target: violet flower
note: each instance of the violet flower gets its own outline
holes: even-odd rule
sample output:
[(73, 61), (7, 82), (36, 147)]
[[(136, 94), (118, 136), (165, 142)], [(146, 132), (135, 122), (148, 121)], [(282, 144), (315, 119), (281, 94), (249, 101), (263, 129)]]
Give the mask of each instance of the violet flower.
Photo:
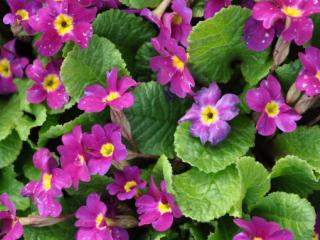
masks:
[(299, 74), (296, 82), (295, 85), (298, 90), (303, 91), (309, 96), (313, 96), (320, 95), (320, 50), (317, 48), (313, 47), (309, 47), (305, 50), (305, 54), (301, 53), (299, 53), (299, 57), (301, 64), (302, 62), (303, 67)]
[(131, 166), (128, 166), (124, 168), (122, 172), (117, 172), (113, 175), (115, 175), (115, 182), (108, 185), (107, 188), (109, 194), (113, 195), (117, 195), (117, 198), (121, 201), (132, 199), (133, 197), (137, 196), (139, 188), (143, 188), (146, 186), (146, 182), (141, 180), (140, 175), (140, 171), (138, 167), (134, 166), (130, 167)]
[(223, 8), (231, 5), (232, 0), (207, 0), (206, 3), (204, 11), (204, 18), (207, 19), (212, 17)]
[(87, 163), (88, 162), (87, 155), (85, 152), (85, 147), (83, 141), (83, 135), (82, 131), (81, 126), (77, 126), (71, 131), (73, 132), (63, 135), (62, 139), (63, 145), (56, 147), (61, 157), (60, 159), (62, 168), (64, 170), (70, 175), (72, 179), (73, 187), (77, 190), (79, 186), (80, 181), (86, 182), (90, 182), (90, 174), (89, 169)]
[(91, 85), (85, 88), (85, 96), (80, 100), (78, 104), (78, 108), (87, 112), (100, 112), (104, 110), (106, 106), (110, 106), (112, 108), (116, 110), (122, 110), (131, 107), (134, 103), (134, 98), (133, 94), (126, 91), (131, 87), (137, 86), (137, 82), (130, 77), (126, 76), (118, 80), (118, 72), (117, 68), (113, 68), (106, 76), (107, 82), (107, 89), (105, 89), (100, 85), (97, 84)]
[(202, 144), (205, 144), (208, 140), (211, 144), (215, 145), (219, 143), (225, 139), (228, 135), (231, 129), (227, 121), (231, 120), (237, 116), (239, 112), (238, 105), (240, 101), (237, 95), (231, 94), (226, 94), (221, 97), (221, 92), (218, 86), (215, 82), (212, 82), (208, 88), (203, 88), (196, 94), (195, 98), (195, 102), (192, 106), (187, 112), (178, 122), (193, 121), (189, 132), (195, 137), (199, 137)]
[(295, 130), (297, 126), (296, 121), (300, 120), (301, 116), (289, 106), (286, 104), (281, 92), (281, 87), (277, 79), (270, 74), (267, 79), (262, 81), (259, 87), (255, 89), (251, 89), (247, 92), (246, 97), (246, 101), (249, 108), (256, 112), (260, 112), (261, 114), (256, 126), (259, 134), (265, 136), (269, 136), (275, 133), (277, 127), (284, 132), (291, 132)]
[(16, 209), (14, 203), (10, 200), (8, 195), (7, 193), (3, 193), (0, 197), (0, 205), (4, 206), (7, 210), (3, 211), (0, 211), (0, 220), (1, 224), (0, 229), (0, 236), (2, 240), (13, 240), (20, 239), (21, 236), (22, 238), (23, 232), (23, 228), (16, 215)]
[(99, 8), (97, 9), (113, 8), (117, 8), (121, 5), (120, 4), (119, 0), (78, 0), (78, 2), (82, 5), (86, 7), (93, 6)]
[(193, 94), (192, 88), (195, 84), (194, 80), (187, 66), (188, 56), (184, 48), (179, 46), (175, 40), (166, 38), (165, 36), (160, 34), (161, 35), (157, 38), (152, 39), (152, 44), (154, 48), (161, 56), (152, 57), (150, 61), (150, 65), (153, 71), (157, 72), (157, 78), (160, 84), (165, 85), (170, 83), (170, 91), (178, 96), (178, 97), (183, 98), (187, 96), (187, 94)]
[(29, 62), (27, 58), (18, 58), (16, 54), (15, 47), (15, 39), (4, 44), (1, 49), (0, 56), (0, 94), (4, 94), (13, 93), (17, 91), (15, 84), (13, 83), (13, 79), (16, 78), (21, 78), (23, 75), (23, 70)]
[(280, 228), (279, 224), (278, 224), (274, 222), (269, 222), (262, 218), (258, 217), (253, 217), (250, 222), (242, 219), (235, 219), (234, 222), (235, 224), (244, 230), (245, 231), (238, 234), (233, 237), (233, 240), (288, 240), (293, 240), (294, 238), (293, 234), (288, 230)]
[(51, 154), (48, 149), (44, 148), (38, 150), (33, 156), (33, 163), (35, 167), (41, 171), (41, 176), (39, 181), (31, 181), (23, 188), (21, 192), (22, 196), (27, 197), (31, 197), (33, 201), (36, 205), (38, 209), (40, 216), (46, 217), (50, 216), (54, 217), (58, 217), (62, 211), (62, 207), (56, 198), (63, 196), (62, 189), (69, 188), (72, 184), (71, 178), (64, 170), (57, 168), (57, 162), (53, 158)]
[(69, 97), (62, 82), (60, 78), (60, 71), (61, 61), (53, 61), (49, 63), (45, 68), (41, 61), (36, 59), (33, 64), (28, 66), (26, 70), (26, 73), (29, 78), (35, 82), (33, 86), (28, 89), (27, 94), (27, 100), (31, 103), (37, 104), (42, 102), (46, 100), (49, 107), (53, 109), (59, 109), (63, 108), (65, 104), (69, 101)]
[(91, 130), (91, 134), (86, 134), (84, 137), (84, 143), (87, 149), (88, 157), (88, 166), (91, 174), (96, 174), (105, 175), (108, 171), (113, 161), (121, 161), (126, 159), (127, 155), (127, 151), (125, 145), (121, 141), (121, 129), (118, 125), (110, 123), (111, 124), (107, 124), (103, 127), (99, 125), (94, 125)]
[(30, 18), (29, 23), (33, 29), (38, 32), (42, 32), (43, 34), (39, 40), (35, 44), (39, 53), (45, 56), (51, 56), (57, 53), (63, 45), (63, 42), (72, 41), (79, 45), (83, 48), (87, 48), (93, 32), (91, 22), (95, 19), (97, 8), (85, 8), (75, 1), (61, 0), (63, 1), (56, 1), (50, 2), (38, 11), (37, 15)]
[(159, 190), (154, 181), (154, 177), (151, 177), (149, 189), (147, 194), (140, 197), (136, 200), (136, 205), (139, 216), (139, 226), (148, 224), (152, 224), (153, 228), (158, 231), (165, 231), (170, 228), (173, 223), (174, 218), (179, 218), (183, 215), (175, 202), (173, 195), (167, 192), (166, 188), (166, 184), (163, 180), (161, 183), (161, 191)]

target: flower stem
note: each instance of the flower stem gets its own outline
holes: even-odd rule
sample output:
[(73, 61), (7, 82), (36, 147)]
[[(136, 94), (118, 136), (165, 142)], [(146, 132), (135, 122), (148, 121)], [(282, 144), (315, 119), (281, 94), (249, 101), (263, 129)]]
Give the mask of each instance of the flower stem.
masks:
[(26, 225), (30, 225), (36, 227), (42, 227), (54, 225), (62, 222), (66, 220), (67, 220), (73, 216), (72, 214), (68, 215), (55, 218), (51, 217), (32, 216), (24, 217), (20, 217), (18, 218), (21, 224), (25, 226)]
[(153, 9), (153, 13), (160, 19), (171, 2), (171, 0), (163, 0), (158, 6), (154, 11)]

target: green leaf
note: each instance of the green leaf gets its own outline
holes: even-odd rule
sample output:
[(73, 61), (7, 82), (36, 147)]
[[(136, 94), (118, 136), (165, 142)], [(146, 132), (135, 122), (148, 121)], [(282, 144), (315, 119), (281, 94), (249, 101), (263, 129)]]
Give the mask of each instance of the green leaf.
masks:
[(6, 167), (7, 166), (14, 162), (17, 158), (22, 148), (22, 142), (17, 133), (14, 131), (5, 139), (1, 141), (0, 142), (0, 168)]
[(174, 195), (178, 205), (184, 215), (193, 219), (194, 220), (202, 222), (208, 222), (226, 214), (237, 201), (239, 201), (241, 194), (241, 184), (239, 175), (236, 168), (234, 166), (230, 166), (224, 170), (217, 173), (206, 174), (194, 168), (182, 174), (173, 176), (173, 181)]
[(300, 70), (301, 70), (301, 65), (299, 60), (296, 60), (296, 61), (285, 64), (277, 68), (276, 71), (277, 76), (281, 83), (282, 89), (286, 92), (290, 87), (296, 80)]
[(150, 67), (150, 59), (158, 54), (156, 52), (152, 47), (150, 42), (146, 42), (141, 46), (137, 52), (135, 59), (135, 67), (136, 79), (139, 81), (144, 81), (157, 80), (156, 75), (152, 70)]
[(266, 218), (266, 219), (274, 221), (278, 223), (284, 228), (286, 228), (293, 232), (295, 240), (301, 240), (312, 239), (314, 226), (316, 217), (314, 209), (309, 202), (305, 199), (300, 198), (298, 195), (285, 193), (281, 192), (275, 192), (270, 194), (257, 204), (252, 211), (252, 215)]
[(237, 164), (241, 179), (242, 179), (244, 199), (243, 201), (249, 208), (265, 196), (265, 195), (270, 189), (270, 184), (269, 173), (261, 163), (255, 161), (255, 159), (251, 157), (244, 157), (240, 158)]
[(190, 35), (189, 40), (190, 47), (189, 50), (191, 67), (195, 72), (197, 77), (202, 83), (207, 84), (214, 80), (218, 82), (225, 83), (229, 81), (233, 73), (234, 69), (233, 62), (240, 62), (240, 67), (245, 80), (252, 85), (260, 81), (263, 77), (267, 75), (272, 64), (272, 62), (268, 60), (269, 56), (269, 50), (262, 52), (253, 52), (247, 49), (243, 40), (243, 27), (247, 19), (250, 15), (250, 10), (236, 6), (232, 6), (222, 10), (213, 17), (196, 25)]
[(155, 179), (158, 184), (163, 180), (165, 180), (168, 192), (172, 193), (173, 192), (172, 185), (172, 177), (173, 173), (172, 172), (172, 168), (170, 163), (168, 159), (165, 155), (161, 155), (161, 156), (157, 162), (153, 169), (153, 175)]
[(0, 188), (0, 193), (4, 193), (4, 192), (8, 193), (9, 197), (10, 197), (11, 201), (13, 201), (15, 205), (18, 210), (26, 210), (30, 205), (30, 200), (27, 198), (22, 197), (20, 193), (22, 188), (24, 185), (16, 179), (16, 174), (14, 171), (13, 165), (7, 167), (0, 170), (0, 183), (1, 181)]
[(89, 47), (84, 50), (77, 45), (68, 53), (61, 67), (61, 76), (67, 91), (72, 98), (76, 101), (83, 95), (84, 88), (89, 85), (97, 83), (106, 86), (106, 72), (111, 70), (113, 67), (117, 67), (120, 71), (120, 75), (124, 75), (128, 74), (124, 60), (122, 58), (120, 53), (113, 44), (107, 39), (100, 37), (94, 35), (90, 42)]
[[(197, 224), (189, 223), (189, 222), (180, 226), (181, 232), (182, 230), (183, 237), (179, 239), (197, 240), (206, 240), (205, 235), (201, 229)], [(185, 236), (186, 235), (188, 236)]]
[(203, 145), (198, 138), (193, 137), (189, 132), (191, 122), (186, 122), (179, 125), (176, 131), (174, 144), (177, 155), (183, 161), (192, 165), (207, 173), (213, 172), (217, 172), (236, 162), (238, 158), (244, 156), (249, 149), (254, 145), (255, 131), (253, 123), (246, 117), (239, 117), (231, 122), (231, 131), (229, 136), (221, 143), (215, 146), (208, 144)]
[(205, 0), (195, 0), (192, 8), (193, 16), (194, 17), (203, 17), (204, 15), (204, 10), (206, 2)]
[(131, 8), (135, 8), (139, 9), (148, 8), (146, 7), (154, 8), (160, 4), (161, 2), (161, 0), (120, 0), (120, 2)]
[(208, 237), (208, 240), (229, 240), (237, 233), (238, 229), (238, 227), (233, 223), (233, 219), (228, 216), (225, 216), (221, 218), (215, 223), (215, 232)]
[[(151, 37), (155, 37), (156, 31), (152, 24), (141, 17), (119, 10), (113, 9), (99, 14), (93, 24), (94, 31), (98, 36), (107, 38), (109, 40), (114, 43), (121, 53), (128, 66), (129, 70), (133, 73), (135, 64), (135, 57), (138, 50), (143, 43), (150, 41)], [(145, 2), (144, 0), (139, 2)]]
[(151, 82), (147, 83), (143, 83), (133, 91), (135, 98), (135, 102), (134, 106), (124, 111), (130, 123), (134, 139), (137, 144), (140, 151), (146, 154), (160, 155), (164, 154), (170, 158), (174, 158), (173, 140), (173, 136), (177, 125), (178, 119), (182, 117), (189, 105), (188, 102), (170, 98), (164, 91), (162, 86), (155, 82)]
[(294, 193), (298, 194), (303, 197), (306, 197), (315, 190), (320, 190), (320, 185), (315, 175), (311, 166), (305, 161), (297, 157), (293, 156), (286, 156), (286, 157), (278, 160), (272, 170), (271, 176), (273, 188), (277, 190)]
[(320, 146), (319, 142), (320, 136), (320, 126), (308, 127), (301, 126), (297, 128), (294, 132), (290, 133), (284, 133), (277, 135), (276, 139), (275, 139), (273, 144), (274, 150), (277, 154), (281, 156), (292, 155), (297, 156), (302, 159), (307, 161), (317, 172), (320, 172)]

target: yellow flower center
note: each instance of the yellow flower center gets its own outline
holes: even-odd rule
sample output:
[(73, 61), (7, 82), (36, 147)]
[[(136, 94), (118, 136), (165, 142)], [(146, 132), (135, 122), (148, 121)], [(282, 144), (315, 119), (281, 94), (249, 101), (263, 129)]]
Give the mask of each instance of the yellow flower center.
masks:
[(316, 78), (320, 81), (320, 69), (316, 74)]
[(119, 98), (120, 96), (121, 95), (117, 92), (110, 92), (104, 99), (105, 102), (110, 102), (114, 100)]
[(213, 107), (209, 105), (205, 107), (204, 107), (201, 112), (201, 120), (204, 124), (208, 125), (213, 124), (218, 120), (218, 114), (219, 116), (218, 110)]
[(60, 82), (59, 77), (55, 74), (48, 74), (44, 79), (43, 85), (44, 89), (48, 92), (52, 92), (57, 90), (60, 84)]
[(29, 12), (24, 9), (21, 9), (17, 10), (15, 14), (18, 16), (20, 16), (22, 21), (30, 19), (29, 18)]
[(84, 156), (79, 154), (78, 157), (78, 159), (80, 163), (80, 165), (84, 165), (85, 164), (85, 160)]
[(263, 240), (263, 238), (259, 237), (254, 237), (253, 240)]
[(105, 219), (104, 215), (101, 213), (96, 217), (96, 228), (101, 229), (101, 226), (100, 226)]
[(128, 181), (124, 186), (125, 192), (130, 192), (132, 189), (133, 188), (137, 186), (137, 182), (135, 181)]
[(300, 17), (302, 16), (302, 12), (299, 8), (295, 7), (291, 7), (287, 6), (283, 8), (282, 7), (282, 12), (289, 17)]
[(268, 103), (267, 104), (265, 107), (265, 111), (269, 117), (273, 117), (272, 118), (277, 116), (279, 113), (280, 112), (279, 105), (277, 102), (273, 101), (272, 101)]
[(183, 71), (185, 66), (185, 64), (181, 59), (176, 56), (173, 56), (172, 59), (172, 63), (174, 67), (180, 71)]
[(64, 36), (66, 34), (71, 32), (74, 28), (73, 18), (71, 16), (64, 14), (59, 14), (56, 18), (54, 22), (54, 26), (56, 30), (60, 36)]
[(43, 176), (43, 187), (45, 191), (49, 191), (51, 189), (52, 185), (52, 175), (50, 174), (45, 173)]
[(10, 61), (7, 59), (5, 58), (0, 60), (0, 76), (5, 77), (3, 78), (7, 78), (11, 76), (11, 70)]
[(314, 235), (312, 239), (313, 240), (319, 240), (319, 235), (316, 233), (314, 233)]
[(159, 210), (161, 214), (163, 214), (171, 212), (172, 210), (169, 204), (165, 204), (160, 201), (158, 207)]
[(175, 14), (172, 20), (173, 24), (176, 25), (180, 25), (181, 24), (183, 19), (182, 18), (182, 17), (177, 14)]
[(105, 157), (109, 157), (113, 155), (114, 149), (114, 145), (110, 143), (105, 143), (107, 144), (103, 144), (100, 151), (101, 155)]

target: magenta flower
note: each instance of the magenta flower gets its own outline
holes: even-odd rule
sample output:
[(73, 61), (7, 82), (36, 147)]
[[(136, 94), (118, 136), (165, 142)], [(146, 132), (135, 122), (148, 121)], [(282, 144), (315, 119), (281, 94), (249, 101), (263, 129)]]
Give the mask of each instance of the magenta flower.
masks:
[(98, 9), (111, 8), (117, 8), (121, 5), (120, 4), (119, 0), (78, 0), (78, 2), (82, 5), (86, 7), (91, 6), (97, 7)]
[(300, 120), (301, 116), (296, 112), (292, 108), (286, 104), (281, 92), (281, 87), (277, 79), (270, 74), (267, 79), (262, 81), (259, 88), (249, 90), (246, 95), (246, 101), (250, 109), (256, 112), (260, 112), (261, 114), (256, 126), (259, 134), (265, 136), (269, 136), (275, 133), (277, 127), (284, 132), (291, 132), (295, 130), (297, 126), (296, 121)]
[(305, 54), (301, 53), (299, 53), (299, 57), (301, 64), (302, 62), (303, 67), (298, 76), (297, 80), (295, 84), (296, 88), (300, 90), (300, 91), (304, 91), (308, 96), (313, 96), (320, 95), (320, 50), (314, 47), (310, 47), (306, 49)]
[(320, 214), (318, 211), (316, 218), (316, 223), (314, 227), (314, 235), (313, 240), (318, 240), (320, 236)]
[(131, 166), (128, 166), (124, 168), (122, 172), (119, 172), (115, 173), (115, 182), (108, 185), (107, 188), (109, 194), (113, 195), (117, 195), (117, 198), (121, 201), (132, 199), (133, 197), (137, 196), (139, 189), (139, 188), (143, 188), (146, 186), (146, 182), (141, 180), (140, 175), (140, 171), (138, 167), (134, 166), (130, 167)]
[(212, 17), (223, 8), (231, 5), (232, 0), (207, 0), (206, 3), (204, 13), (204, 18), (207, 19)]
[(219, 143), (225, 139), (228, 135), (231, 129), (227, 121), (231, 120), (237, 116), (239, 112), (238, 105), (240, 101), (237, 95), (231, 94), (226, 94), (221, 97), (221, 92), (218, 86), (215, 82), (212, 82), (208, 88), (203, 88), (196, 94), (195, 98), (195, 102), (192, 106), (187, 112), (178, 122), (192, 121), (192, 125), (190, 129), (190, 133), (195, 137), (199, 137), (203, 145), (208, 141), (212, 144), (215, 145)]
[(233, 237), (233, 240), (253, 240), (251, 239), (258, 240), (293, 240), (294, 238), (293, 234), (288, 230), (280, 228), (279, 224), (278, 224), (274, 222), (269, 222), (262, 218), (258, 217), (253, 217), (250, 221), (246, 221), (242, 219), (235, 219), (234, 222), (235, 224), (244, 230), (245, 231), (238, 234)]
[(52, 156), (48, 149), (45, 148), (37, 150), (33, 157), (33, 162), (34, 166), (42, 172), (41, 176), (39, 181), (31, 181), (22, 189), (21, 194), (25, 197), (31, 197), (33, 201), (36, 205), (38, 209), (39, 215), (45, 217), (50, 216), (55, 217), (59, 216), (62, 210), (60, 203), (55, 199), (63, 195), (62, 189), (69, 188), (72, 184), (71, 178), (64, 170), (57, 168), (57, 163)]
[(3, 19), (4, 24), (10, 24), (11, 26), (20, 25), (23, 27), (28, 34), (32, 34), (35, 32), (29, 24), (29, 18), (36, 14), (37, 11), (41, 6), (40, 2), (36, 1), (18, 0), (8, 0), (7, 2), (11, 10), (11, 13), (6, 14)]
[(101, 86), (97, 84), (91, 85), (85, 88), (85, 96), (80, 100), (78, 104), (78, 108), (87, 112), (100, 112), (104, 110), (106, 106), (110, 106), (112, 108), (116, 110), (122, 110), (131, 107), (134, 103), (134, 97), (132, 93), (126, 92), (129, 88), (137, 85), (137, 82), (130, 77), (126, 76), (118, 80), (118, 72), (117, 68), (113, 68), (106, 76), (107, 80), (107, 89), (105, 89)]
[(72, 131), (72, 133), (65, 134), (62, 138), (63, 145), (57, 147), (57, 149), (62, 158), (60, 158), (62, 169), (70, 175), (72, 179), (73, 187), (77, 190), (79, 186), (80, 181), (86, 182), (90, 182), (90, 172), (87, 164), (88, 158), (87, 160), (87, 155), (85, 152), (85, 147), (83, 141), (83, 135), (82, 131), (81, 126), (76, 126)]
[(32, 103), (37, 104), (42, 102), (46, 100), (49, 107), (53, 109), (59, 109), (63, 108), (65, 104), (69, 101), (69, 97), (60, 78), (60, 71), (61, 61), (53, 61), (49, 63), (45, 68), (40, 60), (35, 59), (33, 64), (28, 66), (26, 70), (26, 73), (29, 78), (35, 82), (33, 86), (28, 89), (27, 94), (27, 100)]
[(97, 174), (103, 175), (107, 173), (113, 161), (121, 161), (126, 159), (127, 155), (127, 151), (125, 145), (121, 141), (121, 130), (119, 126), (111, 123), (112, 124), (107, 124), (103, 127), (99, 125), (94, 125), (92, 128), (91, 134), (84, 135), (84, 143), (87, 149), (88, 157), (88, 166), (91, 174)]
[(23, 228), (16, 215), (16, 209), (14, 203), (10, 201), (9, 197), (7, 193), (3, 193), (0, 197), (0, 205), (1, 205), (8, 209), (5, 211), (0, 211), (0, 220), (1, 224), (0, 229), (0, 236), (2, 240), (13, 240), (20, 239), (21, 236), (22, 238), (23, 232)]
[(50, 2), (38, 11), (37, 15), (30, 18), (29, 23), (33, 29), (38, 32), (42, 32), (43, 34), (39, 40), (35, 44), (39, 53), (45, 56), (51, 56), (57, 53), (63, 45), (63, 42), (72, 41), (84, 48), (88, 47), (89, 41), (91, 39), (93, 30), (92, 29), (91, 22), (95, 19), (96, 13), (96, 8), (85, 8), (75, 1), (61, 0), (63, 1), (56, 1)]
[(148, 224), (152, 224), (153, 228), (158, 231), (165, 231), (170, 228), (173, 223), (173, 218), (179, 218), (183, 215), (175, 202), (173, 195), (167, 192), (166, 188), (166, 184), (163, 180), (161, 183), (161, 191), (159, 190), (154, 181), (154, 177), (151, 177), (149, 189), (147, 194), (142, 196), (137, 199), (136, 203), (137, 211), (139, 215), (139, 226)]
[(192, 88), (195, 84), (194, 80), (187, 66), (188, 56), (184, 48), (179, 46), (174, 39), (169, 39), (160, 34), (161, 35), (157, 38), (152, 39), (152, 44), (154, 48), (161, 56), (158, 56), (151, 58), (150, 63), (151, 67), (157, 74), (157, 78), (160, 84), (165, 85), (170, 83), (170, 91), (177, 95), (178, 97), (183, 98), (187, 96), (187, 94), (193, 94)]
[(18, 78), (23, 76), (23, 70), (29, 62), (27, 58), (18, 58), (16, 54), (15, 47), (15, 40), (11, 40), (3, 45), (1, 49), (0, 56), (0, 94), (6, 94), (16, 92), (16, 87), (13, 81), (14, 78)]
[[(245, 37), (249, 48), (256, 51), (260, 51), (268, 47), (271, 43), (276, 31), (280, 33), (282, 38), (287, 42), (294, 40), (297, 45), (302, 45), (311, 39), (313, 30), (313, 23), (309, 16), (320, 12), (320, 3), (316, 1), (294, 0), (296, 1), (286, 0), (276, 0), (270, 1), (264, 0), (256, 3), (253, 8), (253, 19), (257, 21), (248, 20), (252, 22), (246, 25), (245, 30)], [(252, 34), (255, 30), (258, 34), (256, 36)], [(285, 28), (285, 21), (287, 26)]]

